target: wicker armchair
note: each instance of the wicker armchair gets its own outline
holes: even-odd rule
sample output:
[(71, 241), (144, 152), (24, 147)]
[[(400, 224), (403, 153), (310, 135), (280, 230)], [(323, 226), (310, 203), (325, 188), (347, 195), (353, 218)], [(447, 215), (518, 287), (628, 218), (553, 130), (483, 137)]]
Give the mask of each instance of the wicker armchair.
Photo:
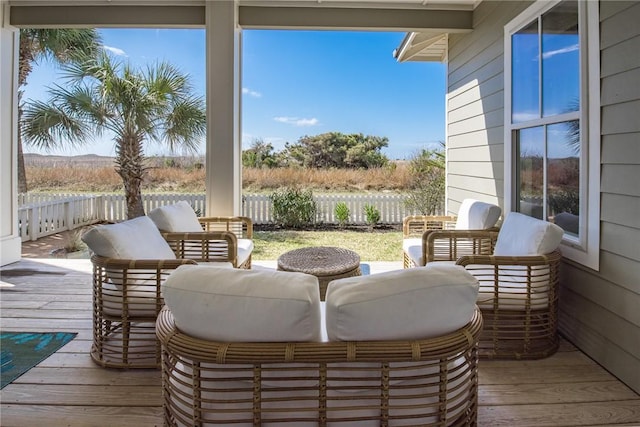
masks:
[[(162, 370), (165, 426), (262, 425), (320, 426), (333, 425), (365, 426), (410, 425), (433, 426), (469, 426), (477, 423), (477, 341), (482, 328), (482, 318), (476, 305), (478, 281), (460, 266), (438, 265), (335, 280), (329, 286), (326, 303), (320, 301), (317, 278), (302, 273), (259, 270), (219, 269), (200, 265), (179, 267), (163, 285), (166, 306), (157, 319), (156, 330), (162, 345)], [(371, 298), (371, 289), (375, 289), (376, 298)]]
[(98, 364), (104, 367), (119, 368), (158, 368), (160, 363), (160, 347), (155, 335), (155, 320), (163, 305), (160, 287), (172, 271), (182, 264), (197, 264), (192, 260), (177, 259), (153, 222), (147, 216), (114, 224), (97, 226), (91, 229), (81, 237), (94, 254), (91, 259), (93, 266), (93, 344), (91, 350), (91, 358)]
[[(479, 230), (492, 229), (500, 216), (501, 210), (498, 206), (471, 199), (466, 199), (462, 202), (457, 216), (433, 216), (417, 215), (405, 217), (403, 221), (403, 264), (404, 268), (423, 266), (428, 262), (427, 255), (428, 235), (434, 230)], [(486, 245), (483, 241), (483, 248), (476, 248), (474, 240), (467, 242), (460, 238), (458, 242), (449, 242), (445, 239), (438, 240), (437, 252), (448, 253), (474, 254), (474, 251), (484, 250)], [(454, 243), (458, 243), (457, 247)]]
[[(480, 339), (479, 350), (480, 356), (485, 358), (532, 359), (544, 358), (555, 353), (558, 347), (557, 321), (560, 254), (557, 249), (562, 238), (562, 229), (553, 224), (516, 213), (509, 213), (500, 231), (465, 231), (461, 230), (435, 231), (427, 235), (426, 254), (427, 262), (449, 261), (465, 267), (479, 281), (480, 287), (477, 303), (484, 319), (484, 329)], [(447, 252), (438, 250), (441, 241), (447, 241), (454, 250)]]
[(160, 290), (160, 286), (172, 271), (181, 265), (196, 263), (191, 260), (135, 260), (106, 258), (94, 255), (91, 259), (93, 266), (93, 343), (90, 354), (93, 360), (102, 367), (119, 368), (158, 368), (160, 364), (160, 345), (155, 333), (155, 322), (158, 314), (164, 305)]
[(181, 201), (173, 205), (163, 206), (150, 211), (148, 215), (160, 230), (178, 258), (194, 259), (200, 263), (205, 262), (218, 262), (231, 263), (233, 267), (251, 269), (251, 256), (253, 249), (253, 225), (251, 219), (246, 217), (210, 217), (198, 218), (188, 202)]

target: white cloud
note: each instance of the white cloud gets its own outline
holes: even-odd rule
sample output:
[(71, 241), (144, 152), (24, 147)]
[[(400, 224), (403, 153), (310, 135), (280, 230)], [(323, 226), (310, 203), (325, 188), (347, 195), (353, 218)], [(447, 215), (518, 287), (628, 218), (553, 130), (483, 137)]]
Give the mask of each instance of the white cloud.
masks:
[(561, 54), (567, 53), (579, 50), (579, 44), (574, 44), (574, 45), (559, 49), (543, 53), (543, 58), (546, 59), (556, 55)]
[(103, 49), (104, 49), (118, 56), (127, 56), (126, 52), (123, 50), (119, 48), (114, 47), (105, 45), (103, 45)]
[(244, 87), (242, 89), (242, 93), (250, 95), (250, 96), (258, 98), (262, 96), (262, 95), (260, 92), (254, 91), (248, 88)]
[(279, 117), (274, 117), (274, 120), (278, 122), (292, 125), (301, 127), (316, 126), (320, 121), (316, 118), (308, 118), (286, 117), (281, 116)]
[(524, 112), (520, 112), (513, 114), (512, 121), (514, 123), (522, 122), (527, 121), (538, 119), (540, 117), (538, 112), (528, 111), (522, 111)]

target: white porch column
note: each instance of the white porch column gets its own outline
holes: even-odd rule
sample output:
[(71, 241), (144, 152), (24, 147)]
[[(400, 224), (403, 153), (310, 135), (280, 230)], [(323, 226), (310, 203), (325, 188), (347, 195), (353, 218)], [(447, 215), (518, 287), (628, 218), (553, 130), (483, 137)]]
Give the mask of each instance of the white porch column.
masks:
[(17, 30), (8, 26), (4, 21), (8, 21), (8, 7), (4, 1), (0, 5), (0, 266), (19, 261), (21, 257), (21, 240), (18, 234), (17, 209), (17, 125), (17, 110), (15, 105), (17, 98), (17, 58), (19, 35)]
[(207, 80), (206, 95), (208, 124), (206, 142), (206, 216), (217, 216), (239, 215), (241, 211), (241, 147), (240, 124), (240, 81), (241, 31), (238, 25), (238, 6), (235, 0), (213, 1), (206, 2), (206, 30)]

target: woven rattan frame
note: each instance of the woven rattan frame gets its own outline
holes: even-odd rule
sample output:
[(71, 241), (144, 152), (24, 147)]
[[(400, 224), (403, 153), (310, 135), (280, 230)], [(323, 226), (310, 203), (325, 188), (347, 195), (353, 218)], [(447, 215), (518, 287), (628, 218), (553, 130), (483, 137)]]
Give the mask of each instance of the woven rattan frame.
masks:
[(462, 256), (481, 255), (492, 255), (497, 240), (498, 230), (494, 228), (486, 230), (428, 230), (423, 233), (422, 240), (422, 252), (423, 256), (422, 261), (423, 265), (429, 262), (440, 261), (455, 261)]
[[(198, 218), (205, 231), (225, 231), (233, 233), (239, 239), (253, 239), (253, 222), (249, 217), (239, 216), (213, 216), (211, 217), (206, 217)], [(251, 269), (251, 254), (245, 262), (240, 265), (237, 265), (238, 268)]]
[[(166, 307), (158, 317), (156, 330), (162, 345), (162, 379), (165, 426), (196, 426), (241, 423), (254, 426), (269, 425), (338, 425), (342, 422), (349, 422), (353, 425), (376, 425), (471, 426), (477, 423), (477, 342), (483, 324), (478, 309), (467, 326), (452, 333), (431, 339), (408, 341), (299, 343), (226, 343), (205, 341), (188, 336), (176, 328), (171, 312)], [(432, 373), (409, 377), (407, 362), (423, 364)], [(369, 405), (349, 400), (343, 396), (354, 389), (367, 394)], [(300, 383), (300, 387), (290, 386), (276, 391), (273, 383), (283, 380)], [(358, 405), (369, 412), (367, 416), (347, 415)], [(362, 384), (363, 376), (374, 375), (375, 381), (367, 386)], [(425, 416), (433, 419), (432, 424), (418, 421)], [(402, 407), (403, 399), (410, 399), (412, 404)], [(292, 402), (301, 406), (293, 410), (288, 405)], [(232, 388), (230, 384), (242, 384), (241, 389)], [(336, 393), (342, 393), (343, 398), (336, 398)], [(242, 389), (241, 396), (234, 392)], [(397, 380), (404, 374), (404, 381)]]
[[(230, 263), (235, 267), (239, 267), (237, 256), (237, 237), (231, 232), (224, 231), (218, 232), (190, 232), (186, 233), (174, 232), (162, 232), (163, 236), (175, 254), (178, 259), (191, 259), (199, 263), (208, 262), (226, 262)], [(244, 266), (247, 262), (241, 265)]]
[(236, 268), (251, 269), (251, 255), (240, 264), (238, 260), (238, 238), (253, 239), (253, 224), (251, 219), (246, 217), (204, 217), (198, 219), (204, 231), (200, 232), (162, 232), (163, 236), (179, 259), (192, 259), (200, 263), (207, 262), (221, 262), (230, 263)]
[(277, 269), (281, 271), (299, 272), (315, 275), (318, 279), (321, 301), (325, 300), (326, 293), (328, 285), (331, 281), (361, 275), (360, 262), (360, 256), (355, 252), (344, 248), (320, 246), (318, 247), (310, 247), (295, 249), (287, 252), (278, 257), (277, 264)]
[[(557, 328), (560, 252), (555, 251), (547, 255), (511, 257), (507, 256), (464, 256), (457, 260), (457, 264), (462, 265), (480, 281), (480, 291), (479, 304), (484, 320), (484, 329), (480, 339), (479, 350), (481, 358), (536, 359), (546, 357), (556, 353), (559, 343)], [(480, 302), (484, 294), (486, 302)]]
[[(423, 237), (424, 233), (429, 230), (445, 230), (454, 228), (457, 220), (457, 216), (442, 216), (420, 215), (414, 215), (412, 216), (408, 216), (403, 219), (403, 239)], [(403, 251), (403, 268), (410, 268), (416, 266), (407, 252)], [(422, 264), (424, 266), (424, 258)]]
[(158, 368), (160, 364), (160, 346), (155, 333), (155, 320), (163, 305), (159, 287), (172, 270), (183, 264), (196, 264), (191, 260), (132, 260), (107, 258), (94, 255), (91, 259), (93, 266), (93, 342), (91, 350), (91, 358), (100, 366), (114, 368)]

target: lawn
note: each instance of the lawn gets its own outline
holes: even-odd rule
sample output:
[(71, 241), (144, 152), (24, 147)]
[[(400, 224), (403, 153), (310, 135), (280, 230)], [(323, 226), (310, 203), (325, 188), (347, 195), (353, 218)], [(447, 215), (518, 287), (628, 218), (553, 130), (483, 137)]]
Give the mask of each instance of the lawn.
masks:
[(363, 261), (397, 261), (402, 259), (402, 232), (394, 231), (379, 231), (369, 232), (357, 230), (323, 231), (309, 231), (280, 230), (276, 231), (254, 231), (254, 247), (252, 258), (256, 260), (275, 260), (282, 254), (290, 250), (310, 246), (335, 246), (352, 250), (359, 254)]

